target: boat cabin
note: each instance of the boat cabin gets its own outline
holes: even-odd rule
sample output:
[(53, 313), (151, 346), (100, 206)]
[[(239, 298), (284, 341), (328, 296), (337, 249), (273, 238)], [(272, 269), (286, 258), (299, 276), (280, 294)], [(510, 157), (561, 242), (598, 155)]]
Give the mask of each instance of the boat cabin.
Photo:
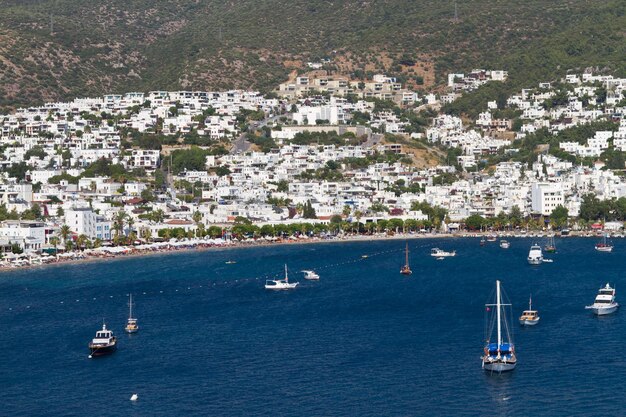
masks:
[(520, 320), (534, 320), (538, 318), (538, 311), (526, 310), (527, 311), (523, 311), (522, 315), (520, 318)]

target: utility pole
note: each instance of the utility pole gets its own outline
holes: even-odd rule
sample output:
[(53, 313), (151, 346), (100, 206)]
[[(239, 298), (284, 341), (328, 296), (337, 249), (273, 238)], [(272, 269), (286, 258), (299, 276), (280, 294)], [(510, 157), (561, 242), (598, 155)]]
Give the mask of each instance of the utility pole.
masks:
[(53, 24), (53, 16), (51, 12), (50, 17), (50, 36), (53, 36), (54, 35)]
[(458, 5), (456, 0), (455, 0), (454, 5), (454, 21), (457, 22), (458, 22)]

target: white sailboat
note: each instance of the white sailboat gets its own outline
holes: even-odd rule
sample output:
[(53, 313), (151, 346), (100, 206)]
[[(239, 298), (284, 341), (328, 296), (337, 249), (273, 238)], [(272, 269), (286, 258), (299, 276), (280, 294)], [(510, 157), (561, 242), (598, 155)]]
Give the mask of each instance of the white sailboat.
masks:
[(289, 283), (288, 278), (288, 273), (287, 266), (285, 263), (285, 279), (266, 280), (265, 285), (265, 289), (272, 290), (287, 290), (296, 288), (299, 283), (297, 282), (293, 283)]
[(137, 319), (133, 317), (132, 310), (133, 305), (132, 298), (132, 294), (129, 294), (129, 316), (127, 320), (127, 323), (125, 327), (125, 332), (129, 334), (132, 334), (137, 332), (139, 328), (137, 323)]
[(612, 252), (613, 248), (613, 247), (612, 243), (608, 242), (607, 241), (607, 236), (608, 235), (604, 234), (602, 242), (600, 242), (595, 245), (595, 249), (600, 252)]
[[(487, 338), (484, 348), (484, 356), (482, 356), (482, 368), (487, 371), (502, 373), (501, 372), (511, 371), (515, 368), (517, 360), (504, 308), (512, 304), (502, 304), (501, 285), (500, 280), (496, 280), (496, 304), (486, 304), (487, 311), (490, 312), (493, 306), (496, 310), (496, 314), (492, 315), (492, 319), (487, 321), (488, 328), (486, 330)], [(496, 341), (492, 342), (490, 337), (495, 323), (497, 326)]]

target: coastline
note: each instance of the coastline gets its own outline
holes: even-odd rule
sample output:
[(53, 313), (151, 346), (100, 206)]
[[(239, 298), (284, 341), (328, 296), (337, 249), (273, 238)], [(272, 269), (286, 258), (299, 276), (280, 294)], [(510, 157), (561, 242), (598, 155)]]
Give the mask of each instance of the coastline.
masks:
[[(42, 261), (34, 263), (25, 263), (14, 265), (0, 265), (0, 273), (28, 269), (97, 262), (118, 259), (164, 255), (178, 253), (225, 250), (249, 248), (264, 246), (291, 245), (300, 245), (326, 243), (340, 243), (367, 242), (391, 240), (408, 240), (450, 238), (457, 238), (474, 239), (494, 235), (499, 239), (512, 237), (517, 238), (527, 238), (546, 239), (550, 234), (543, 233), (519, 234), (521, 233), (463, 232), (465, 233), (398, 233), (391, 235), (381, 233), (370, 235), (343, 235), (332, 238), (323, 238), (315, 237), (268, 240), (261, 238), (254, 240), (239, 241), (235, 240), (225, 241), (214, 240), (210, 242), (200, 239), (190, 239), (179, 242), (162, 243), (159, 247), (145, 249), (146, 245), (115, 247), (115, 251), (107, 252), (107, 248), (62, 254), (47, 261)], [(561, 238), (577, 237), (584, 237), (598, 238), (597, 234), (591, 234), (583, 232), (573, 232), (566, 236)], [(617, 237), (624, 237), (624, 234)]]

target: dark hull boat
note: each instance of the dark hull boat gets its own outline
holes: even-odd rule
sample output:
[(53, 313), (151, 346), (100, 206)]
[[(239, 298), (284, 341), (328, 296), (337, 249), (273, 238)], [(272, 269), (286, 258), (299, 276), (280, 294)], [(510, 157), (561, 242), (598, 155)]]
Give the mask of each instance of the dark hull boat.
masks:
[(98, 331), (95, 336), (89, 344), (90, 353), (89, 357), (102, 356), (107, 355), (112, 353), (116, 351), (117, 345), (117, 341), (111, 330), (107, 329), (105, 324), (102, 325), (102, 330)]

